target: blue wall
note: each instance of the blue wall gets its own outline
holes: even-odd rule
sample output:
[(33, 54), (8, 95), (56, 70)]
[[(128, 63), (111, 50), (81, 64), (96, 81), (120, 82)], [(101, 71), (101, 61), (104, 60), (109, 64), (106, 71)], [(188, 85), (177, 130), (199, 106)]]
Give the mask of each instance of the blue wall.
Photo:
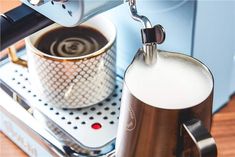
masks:
[(214, 106), (214, 111), (220, 108), (223, 104), (227, 102), (229, 97), (235, 90), (235, 1), (209, 1), (199, 0), (197, 4), (197, 9), (195, 30), (194, 47), (193, 51), (194, 57), (198, 58), (208, 66), (212, 72), (214, 76), (215, 83)]

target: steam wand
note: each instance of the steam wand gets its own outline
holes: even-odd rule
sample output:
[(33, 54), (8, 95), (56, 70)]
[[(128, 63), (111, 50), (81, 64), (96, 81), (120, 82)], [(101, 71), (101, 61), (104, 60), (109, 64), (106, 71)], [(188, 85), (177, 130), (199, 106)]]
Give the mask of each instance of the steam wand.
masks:
[(145, 28), (141, 29), (141, 34), (143, 46), (144, 58), (145, 63), (149, 65), (154, 64), (157, 60), (157, 44), (160, 44), (164, 42), (165, 38), (165, 32), (164, 28), (160, 25), (157, 25), (153, 27), (150, 21), (146, 16), (140, 15), (138, 14), (136, 4), (136, 0), (129, 0), (129, 5), (131, 14), (133, 19), (137, 21), (141, 22), (144, 27)]

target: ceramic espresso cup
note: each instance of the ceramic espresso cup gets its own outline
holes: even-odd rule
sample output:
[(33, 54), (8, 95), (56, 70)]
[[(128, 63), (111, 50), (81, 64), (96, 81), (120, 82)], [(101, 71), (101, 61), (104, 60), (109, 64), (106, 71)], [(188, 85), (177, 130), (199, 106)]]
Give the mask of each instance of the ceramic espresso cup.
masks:
[(108, 20), (101, 16), (97, 16), (80, 25), (90, 27), (101, 33), (107, 40), (107, 44), (97, 51), (82, 56), (70, 57), (60, 57), (48, 54), (37, 49), (35, 45), (39, 38), (46, 33), (63, 26), (54, 24), (30, 36), (25, 39), (27, 55), (28, 59), (27, 64), (30, 78), (30, 82), (33, 88), (42, 98), (55, 107), (64, 108), (78, 108), (93, 105), (107, 98), (113, 91), (115, 84), (116, 55), (116, 30), (114, 25)]

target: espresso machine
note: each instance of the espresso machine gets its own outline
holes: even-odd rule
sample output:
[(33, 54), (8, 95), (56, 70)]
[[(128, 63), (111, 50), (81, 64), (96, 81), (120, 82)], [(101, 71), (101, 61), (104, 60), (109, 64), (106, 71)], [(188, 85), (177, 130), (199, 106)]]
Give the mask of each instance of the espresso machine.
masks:
[[(67, 109), (58, 109), (53, 107), (35, 94), (30, 85), (28, 78), (28, 73), (26, 69), (9, 63), (8, 59), (1, 60), (0, 74), (1, 98), (3, 103), (0, 107), (1, 130), (30, 156), (75, 156), (79, 157), (88, 156), (111, 156), (115, 150), (115, 141), (117, 130), (122, 90), (122, 81), (125, 70), (130, 63), (135, 54), (137, 48), (141, 45), (140, 32), (139, 34), (140, 27), (136, 22), (131, 19), (128, 7), (128, 3), (122, 0), (105, 0), (101, 1), (83, 0), (72, 1), (68, 0), (21, 0), (23, 5), (2, 15), (1, 20), (1, 50), (8, 47), (15, 42), (55, 22), (67, 27), (72, 27), (77, 25), (98, 14), (109, 18), (116, 26), (118, 31), (117, 46), (117, 80), (114, 94), (106, 100), (91, 107), (73, 110)], [(233, 43), (235, 42), (235, 32), (233, 29), (235, 26), (235, 2), (231, 1), (222, 2), (218, 1), (213, 2), (200, 0), (196, 1), (181, 0), (175, 1), (153, 1), (138, 0), (138, 8), (140, 12), (145, 14), (154, 24), (159, 23), (164, 26), (167, 33), (167, 37), (164, 43), (157, 48), (161, 49), (182, 52), (202, 60), (212, 71), (215, 81), (214, 112), (221, 108), (235, 90), (235, 48)], [(25, 50), (22, 49), (17, 53), (24, 58)]]

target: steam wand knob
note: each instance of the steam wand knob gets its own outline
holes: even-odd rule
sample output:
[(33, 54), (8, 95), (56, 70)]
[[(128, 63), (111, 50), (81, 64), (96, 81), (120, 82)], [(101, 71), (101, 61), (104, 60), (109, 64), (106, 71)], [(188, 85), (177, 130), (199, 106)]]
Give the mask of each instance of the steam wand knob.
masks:
[(160, 25), (157, 25), (153, 27), (150, 21), (146, 16), (140, 15), (138, 14), (136, 4), (136, 0), (129, 0), (129, 4), (131, 15), (133, 19), (142, 23), (144, 27), (145, 28), (141, 29), (141, 34), (143, 46), (144, 58), (145, 63), (149, 65), (154, 64), (157, 60), (157, 44), (160, 44), (164, 42), (165, 38), (165, 32), (164, 28)]

